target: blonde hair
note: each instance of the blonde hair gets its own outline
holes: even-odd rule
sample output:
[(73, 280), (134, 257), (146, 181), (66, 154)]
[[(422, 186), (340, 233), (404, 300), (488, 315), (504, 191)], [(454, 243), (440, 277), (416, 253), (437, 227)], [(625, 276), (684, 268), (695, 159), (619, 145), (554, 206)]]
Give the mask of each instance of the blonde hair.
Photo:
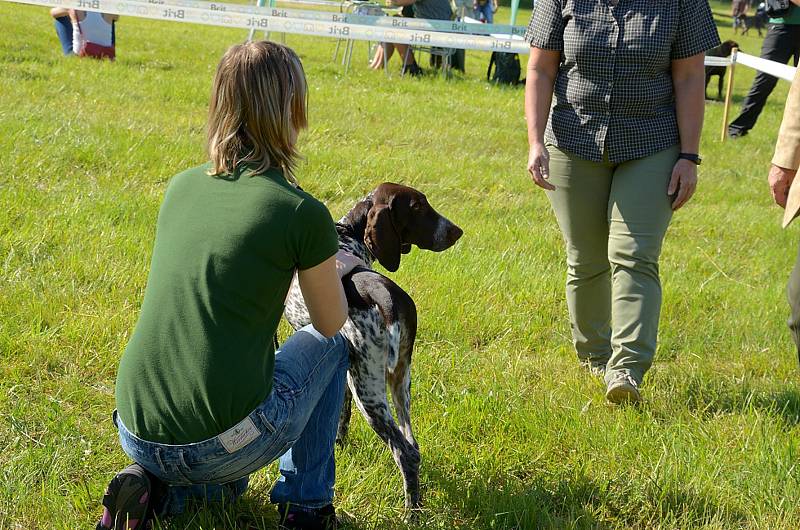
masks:
[(258, 41), (232, 46), (221, 59), (213, 80), (207, 128), (207, 149), (212, 165), (209, 173), (213, 175), (231, 174), (240, 163), (255, 164), (254, 173), (262, 173), (271, 168), (283, 168), (285, 178), (296, 184), (293, 173), (301, 157), (295, 146), (297, 133), (307, 127), (306, 81), (302, 65), (296, 53), (288, 47), (268, 41)]

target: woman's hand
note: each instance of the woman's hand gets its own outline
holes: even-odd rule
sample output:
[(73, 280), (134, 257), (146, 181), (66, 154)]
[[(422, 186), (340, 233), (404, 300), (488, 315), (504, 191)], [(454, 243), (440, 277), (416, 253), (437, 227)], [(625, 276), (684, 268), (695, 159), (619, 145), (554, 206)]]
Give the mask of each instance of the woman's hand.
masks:
[(785, 208), (791, 183), (795, 177), (797, 171), (784, 168), (772, 164), (769, 171), (768, 180), (772, 196), (775, 202), (783, 208)]
[(350, 273), (355, 267), (360, 266), (365, 268), (369, 268), (364, 261), (354, 255), (341, 250), (339, 250), (336, 255), (336, 271), (340, 279)]
[(672, 210), (676, 211), (688, 202), (694, 193), (697, 185), (697, 166), (695, 163), (685, 159), (679, 159), (674, 166), (668, 188), (667, 194), (674, 197), (672, 201)]
[(527, 168), (534, 182), (540, 187), (546, 190), (554, 191), (557, 188), (547, 181), (549, 177), (549, 153), (542, 142), (534, 142), (530, 147), (528, 163)]

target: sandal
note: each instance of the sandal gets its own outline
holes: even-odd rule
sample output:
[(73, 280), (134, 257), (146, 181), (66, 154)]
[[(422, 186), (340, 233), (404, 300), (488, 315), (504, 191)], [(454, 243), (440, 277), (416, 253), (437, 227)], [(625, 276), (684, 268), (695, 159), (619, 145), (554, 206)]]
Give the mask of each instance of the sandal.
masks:
[(150, 527), (150, 512), (151, 480), (143, 467), (138, 464), (133, 464), (116, 474), (109, 484), (102, 501), (103, 513), (101, 520), (96, 526), (96, 530), (143, 530)]

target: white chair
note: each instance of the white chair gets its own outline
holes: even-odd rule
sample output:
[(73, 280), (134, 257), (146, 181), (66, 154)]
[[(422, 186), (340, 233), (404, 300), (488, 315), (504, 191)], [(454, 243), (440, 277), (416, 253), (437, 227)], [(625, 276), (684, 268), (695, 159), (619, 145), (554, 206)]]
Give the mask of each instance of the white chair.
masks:
[[(352, 0), (343, 4), (342, 11), (356, 15), (377, 16), (385, 16), (386, 14), (381, 5), (376, 3), (356, 0)], [(354, 39), (337, 39), (336, 46), (333, 57), (334, 62), (337, 59), (341, 43), (344, 41), (345, 45), (342, 58), (342, 65), (345, 66), (345, 74), (349, 69), (350, 64), (355, 43)], [(367, 40), (367, 60), (371, 61), (373, 47), (371, 42)], [(384, 67), (386, 70), (386, 55), (384, 52)]]
[(409, 45), (406, 51), (401, 72), (401, 76), (405, 76), (406, 67), (410, 53), (414, 51), (417, 55), (421, 53), (427, 53), (433, 57), (441, 57), (441, 72), (444, 77), (448, 79), (452, 76), (452, 58), (456, 51), (454, 48), (449, 48), (425, 46), (413, 46)]

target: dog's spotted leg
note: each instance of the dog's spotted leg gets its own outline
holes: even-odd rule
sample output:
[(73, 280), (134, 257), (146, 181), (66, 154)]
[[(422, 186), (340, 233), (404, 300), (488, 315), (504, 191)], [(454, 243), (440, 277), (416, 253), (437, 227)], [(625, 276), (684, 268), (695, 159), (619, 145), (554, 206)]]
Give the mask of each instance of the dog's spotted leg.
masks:
[(406, 366), (404, 372), (390, 374), (389, 381), (392, 396), (392, 400), (397, 418), (399, 428), (407, 442), (419, 450), (419, 446), (414, 437), (410, 417), (410, 371)]
[(379, 333), (370, 341), (353, 341), (359, 345), (351, 350), (349, 380), (355, 403), (377, 435), (389, 446), (395, 461), (403, 477), (406, 508), (410, 510), (418, 507), (420, 502), (419, 477), (420, 454), (418, 448), (408, 442), (398, 427), (390, 411), (386, 393), (386, 338)]
[(388, 381), (398, 425), (406, 440), (414, 447), (420, 449), (413, 435), (410, 416), (411, 398), (411, 376), (410, 371), (411, 359), (416, 330), (414, 325), (411, 329), (398, 329), (393, 333), (390, 325), (389, 334), (389, 342), (396, 341), (397, 359), (396, 363), (387, 367)]
[(354, 399), (358, 408), (364, 415), (372, 428), (390, 448), (394, 459), (402, 475), (404, 483), (405, 506), (408, 511), (419, 507), (420, 503), (419, 478), (420, 453), (418, 448), (408, 442), (395, 423), (390, 413), (388, 404), (384, 396), (383, 402), (377, 402), (371, 399), (366, 401), (361, 399), (356, 391)]
[[(350, 389), (350, 384), (345, 386), (344, 394), (344, 398), (341, 411), (337, 430), (336, 443), (341, 446), (344, 445), (346, 439), (349, 431), (349, 426), (351, 418), (352, 404), (352, 393)], [(350, 377), (348, 373), (348, 384)]]

